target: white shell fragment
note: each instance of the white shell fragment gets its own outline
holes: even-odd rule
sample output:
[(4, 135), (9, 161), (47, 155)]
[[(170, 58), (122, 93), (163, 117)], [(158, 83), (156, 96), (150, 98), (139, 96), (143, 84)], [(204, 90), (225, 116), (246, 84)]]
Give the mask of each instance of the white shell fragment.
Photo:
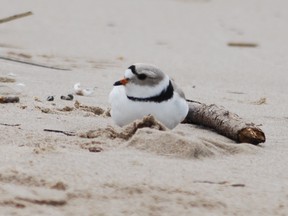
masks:
[(80, 83), (76, 83), (75, 85), (74, 83), (74, 91), (76, 95), (87, 96), (91, 96), (89, 95), (93, 94), (94, 90), (91, 88), (83, 88), (79, 87), (82, 85)]
[(27, 86), (23, 83), (17, 83), (16, 86), (24, 87)]
[(14, 77), (16, 77), (16, 74), (15, 74), (11, 72), (12, 73), (8, 73), (7, 76)]

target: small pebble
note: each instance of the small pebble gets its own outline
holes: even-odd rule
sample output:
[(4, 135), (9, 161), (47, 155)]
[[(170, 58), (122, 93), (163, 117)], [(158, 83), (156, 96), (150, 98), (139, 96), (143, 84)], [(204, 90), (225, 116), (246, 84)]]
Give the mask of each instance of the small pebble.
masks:
[(90, 147), (88, 148), (89, 152), (100, 152), (104, 150), (100, 147)]
[(48, 96), (47, 99), (47, 101), (54, 101), (54, 96)]
[(68, 94), (67, 96), (61, 96), (60, 98), (63, 100), (73, 100), (74, 98), (72, 94)]
[(68, 94), (68, 97), (71, 98), (72, 101), (74, 98), (75, 97), (71, 94)]

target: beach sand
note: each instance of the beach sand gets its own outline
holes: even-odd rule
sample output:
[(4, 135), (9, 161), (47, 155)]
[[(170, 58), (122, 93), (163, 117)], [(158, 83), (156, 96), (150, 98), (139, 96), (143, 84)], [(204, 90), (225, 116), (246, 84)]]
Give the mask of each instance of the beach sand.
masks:
[[(66, 69), (62, 70), (39, 67), (0, 59), (0, 95), (17, 95), (20, 99), (19, 103), (0, 104), (0, 215), (201, 215), (287, 215), (288, 209), (288, 130), (287, 93), (288, 75), (287, 10), (288, 2), (284, 0), (256, 0), (252, 1), (220, 0), (140, 0), (136, 1), (94, 0), (79, 1), (73, 0), (28, 1), (2, 0), (0, 10), (1, 18), (32, 10), (33, 15), (17, 20), (0, 24), (0, 56)], [(181, 124), (173, 130), (161, 130), (153, 128), (144, 128), (131, 132), (131, 125), (121, 129), (115, 125), (108, 113), (109, 109), (108, 96), (114, 82), (122, 77), (126, 68), (137, 61), (155, 64), (176, 81), (185, 93), (187, 98), (209, 104), (217, 104), (260, 126), (266, 134), (266, 143), (256, 146), (244, 143), (239, 144), (212, 131), (195, 125)], [(86, 96), (75, 95), (72, 101), (60, 100), (61, 96), (73, 93), (75, 82), (94, 90), (93, 94)], [(252, 43), (252, 47), (232, 46), (228, 43)], [(44, 131), (48, 130), (64, 130), (67, 134)], [(46, 101), (47, 96), (54, 96), (54, 101)]]

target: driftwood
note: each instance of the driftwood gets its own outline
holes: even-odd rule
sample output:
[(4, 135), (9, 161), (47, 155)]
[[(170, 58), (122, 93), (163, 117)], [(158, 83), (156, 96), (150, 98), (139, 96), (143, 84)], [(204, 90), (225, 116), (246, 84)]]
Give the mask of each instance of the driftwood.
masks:
[(18, 103), (20, 101), (19, 97), (15, 96), (8, 97), (0, 96), (0, 103)]
[(58, 70), (63, 70), (67, 71), (72, 69), (65, 68), (62, 68), (54, 66), (47, 65), (39, 63), (37, 63), (21, 60), (8, 57), (0, 56), (0, 59), (4, 60), (9, 61), (25, 64), (39, 67), (51, 69)]
[(60, 133), (64, 134), (68, 136), (74, 136), (77, 134), (75, 132), (65, 131), (59, 130), (49, 129), (45, 129), (42, 131), (49, 132)]
[(233, 47), (237, 47), (246, 48), (244, 47), (250, 48), (254, 48), (258, 46), (259, 45), (255, 43), (241, 42), (230, 42), (229, 41), (228, 46)]
[(8, 126), (15, 127), (22, 125), (20, 124), (10, 124), (4, 123), (0, 123), (0, 125), (4, 126)]
[(218, 133), (223, 135), (237, 142), (242, 143), (249, 143), (257, 145), (257, 144), (265, 142), (265, 135), (263, 131), (253, 123), (247, 123), (237, 115), (215, 105), (216, 104), (208, 105), (193, 101), (188, 101), (189, 105), (189, 111), (184, 123), (189, 123), (208, 127), (214, 130)]
[(0, 19), (0, 24), (11, 21), (17, 19), (25, 17), (33, 14), (30, 10), (29, 12), (25, 12), (25, 13), (18, 14), (11, 16), (10, 16), (6, 18)]
[[(59, 70), (69, 70), (71, 69), (57, 67), (43, 64), (39, 63), (37, 63), (21, 60), (8, 57), (2, 56), (0, 56), (0, 59), (4, 60), (11, 61), (19, 63), (31, 65), (40, 67), (52, 69)], [(25, 17), (34, 14), (30, 11), (28, 12), (22, 13), (11, 16), (1, 19), (0, 20), (0, 24), (4, 23), (17, 19)]]

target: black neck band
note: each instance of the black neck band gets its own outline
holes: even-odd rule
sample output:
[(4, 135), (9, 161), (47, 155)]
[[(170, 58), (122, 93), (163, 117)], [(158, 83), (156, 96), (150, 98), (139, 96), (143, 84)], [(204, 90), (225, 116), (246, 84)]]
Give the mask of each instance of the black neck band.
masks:
[(167, 88), (162, 91), (159, 95), (154, 96), (145, 98), (141, 98), (129, 96), (127, 94), (127, 98), (130, 100), (134, 101), (149, 102), (155, 102), (159, 103), (163, 101), (166, 101), (172, 98), (173, 97), (174, 89), (172, 85), (171, 81), (169, 81), (169, 84)]

